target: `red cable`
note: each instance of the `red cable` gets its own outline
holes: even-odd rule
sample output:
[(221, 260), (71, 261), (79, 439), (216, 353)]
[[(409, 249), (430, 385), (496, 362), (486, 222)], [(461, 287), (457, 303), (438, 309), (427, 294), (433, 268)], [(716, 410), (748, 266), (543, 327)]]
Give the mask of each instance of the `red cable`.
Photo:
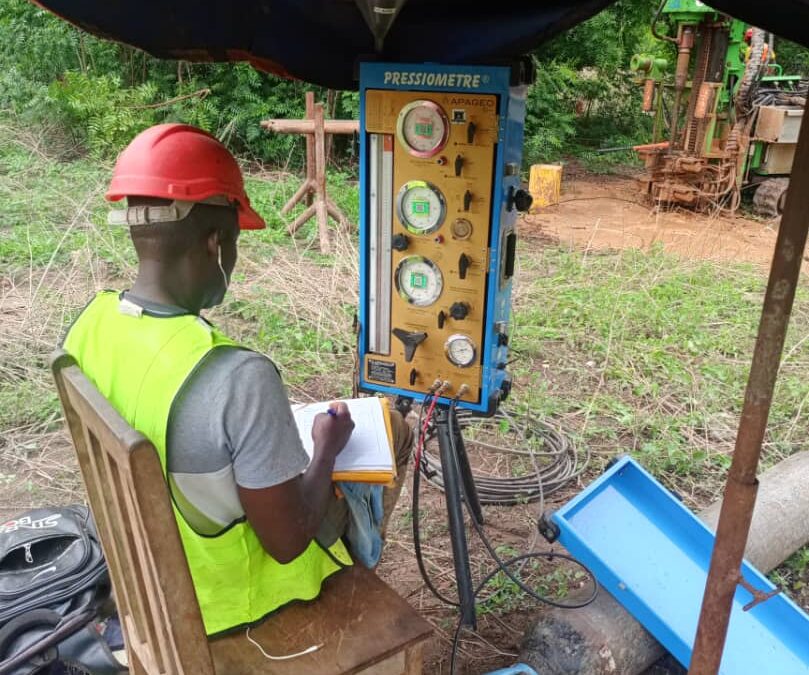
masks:
[(423, 449), (424, 439), (426, 435), (426, 431), (432, 416), (438, 397), (434, 396), (421, 429), (421, 433), (419, 435), (417, 447), (415, 455), (415, 470), (419, 470), (420, 462)]

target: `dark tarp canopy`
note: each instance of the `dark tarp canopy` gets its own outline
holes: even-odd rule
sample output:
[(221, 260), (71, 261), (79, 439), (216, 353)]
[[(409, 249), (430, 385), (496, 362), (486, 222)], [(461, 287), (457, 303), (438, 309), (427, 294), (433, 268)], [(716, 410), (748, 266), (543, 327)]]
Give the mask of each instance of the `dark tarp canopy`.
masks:
[[(142, 0), (133, 3), (120, 0), (37, 0), (39, 4), (93, 34), (129, 44), (158, 57), (194, 61), (248, 61), (261, 70), (336, 89), (356, 89), (356, 64), (364, 58), (374, 58), (374, 39), (355, 0)], [(397, 62), (493, 63), (514, 59), (610, 5), (612, 0), (565, 1), (507, 0), (480, 2), (452, 0), (407, 0), (385, 39), (383, 51), (375, 58)], [(809, 45), (809, 0), (714, 0), (710, 6), (786, 38)]]

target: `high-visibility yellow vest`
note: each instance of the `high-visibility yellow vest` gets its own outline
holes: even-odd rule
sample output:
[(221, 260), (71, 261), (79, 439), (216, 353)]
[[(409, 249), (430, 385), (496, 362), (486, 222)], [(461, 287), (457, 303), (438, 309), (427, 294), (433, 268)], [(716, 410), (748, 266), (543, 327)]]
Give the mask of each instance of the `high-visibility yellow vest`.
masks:
[[(165, 476), (167, 464), (167, 428), (174, 400), (190, 375), (212, 349), (236, 345), (196, 315), (153, 317), (120, 300), (118, 292), (106, 291), (97, 295), (69, 330), (63, 347), (77, 360), (81, 369), (131, 426), (145, 435), (156, 447)], [(342, 566), (351, 564), (351, 559), (340, 539), (327, 550), (313, 540), (300, 556), (287, 564), (281, 564), (268, 555), (250, 524), (244, 518), (214, 536), (200, 536), (186, 522), (174, 504), (174, 512), (189, 566), (207, 634), (211, 635), (258, 621), (271, 612), (294, 600), (311, 600), (319, 594), (322, 582)]]

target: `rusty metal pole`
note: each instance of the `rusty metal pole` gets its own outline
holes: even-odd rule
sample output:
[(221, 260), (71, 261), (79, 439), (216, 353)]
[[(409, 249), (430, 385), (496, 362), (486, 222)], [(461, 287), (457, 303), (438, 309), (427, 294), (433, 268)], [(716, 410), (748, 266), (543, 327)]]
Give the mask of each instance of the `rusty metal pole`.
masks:
[(784, 211), (777, 239), (767, 288), (732, 461), (726, 486), (688, 675), (714, 675), (718, 672), (724, 647), (735, 591), (740, 578), (740, 569), (755, 504), (758, 482), (756, 475), (778, 370), (804, 254), (809, 226), (809, 203), (802, 189), (809, 188), (809, 122), (801, 127)]

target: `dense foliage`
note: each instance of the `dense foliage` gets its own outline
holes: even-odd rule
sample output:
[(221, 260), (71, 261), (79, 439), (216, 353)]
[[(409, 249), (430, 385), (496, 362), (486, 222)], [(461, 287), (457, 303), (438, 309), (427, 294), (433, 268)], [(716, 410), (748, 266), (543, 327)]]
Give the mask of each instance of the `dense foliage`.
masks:
[[(159, 60), (126, 46), (93, 38), (26, 0), (0, 0), (0, 109), (11, 110), (27, 123), (55, 122), (65, 137), (94, 156), (112, 156), (140, 129), (160, 121), (184, 121), (212, 131), (244, 157), (281, 166), (298, 167), (302, 160), (302, 143), (299, 137), (263, 133), (258, 123), (266, 117), (302, 117), (306, 83), (283, 80), (254, 70), (248, 64), (197, 64)], [(658, 0), (619, 0), (604, 11), (535, 51), (538, 77), (529, 94), (525, 150), (526, 163), (555, 160), (567, 154), (590, 156), (593, 149), (642, 142), (650, 137), (650, 119), (640, 112), (640, 92), (627, 73), (632, 53), (665, 48), (652, 40), (647, 26)], [(340, 118), (357, 117), (358, 107), (357, 93), (316, 90), (317, 99), (327, 101), (330, 115)], [(782, 51), (790, 67), (805, 70), (809, 65), (807, 51), (785, 44)], [(356, 146), (351, 138), (337, 138), (336, 158), (350, 164)]]

